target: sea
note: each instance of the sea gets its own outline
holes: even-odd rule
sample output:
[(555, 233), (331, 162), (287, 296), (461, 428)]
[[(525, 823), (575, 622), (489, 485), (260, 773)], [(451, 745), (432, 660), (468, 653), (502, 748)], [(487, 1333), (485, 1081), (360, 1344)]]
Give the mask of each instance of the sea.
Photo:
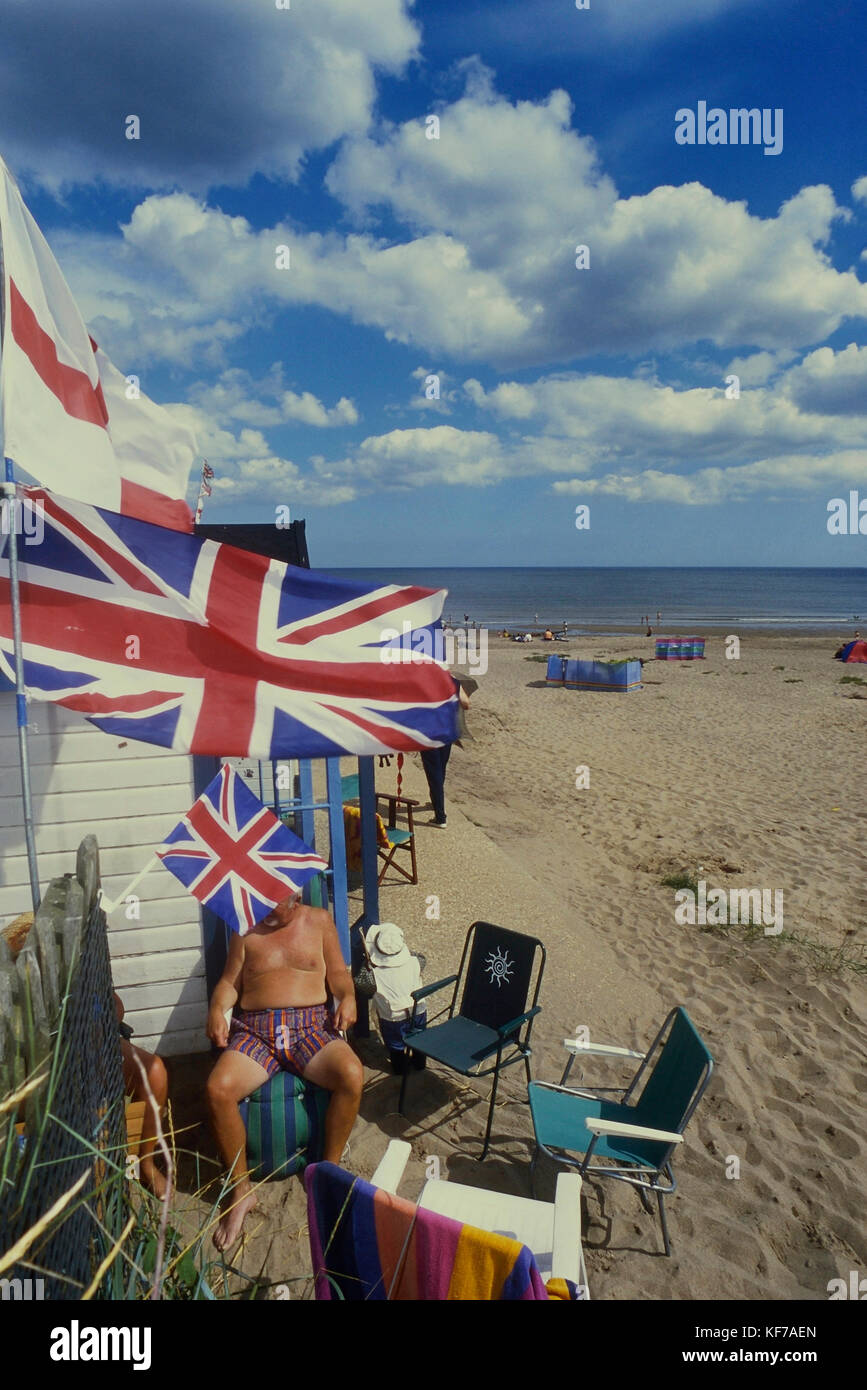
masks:
[[(573, 567), (405, 568), (377, 568), (374, 573), (381, 582), (448, 590), (442, 616), (447, 623), (527, 630), (568, 625), (571, 633), (636, 630), (648, 619), (655, 632), (751, 627), (802, 630), (839, 630), (845, 635), (852, 624), (867, 624), (867, 568), (721, 568)], [(370, 569), (343, 569), (330, 572), (369, 583), (374, 572)]]

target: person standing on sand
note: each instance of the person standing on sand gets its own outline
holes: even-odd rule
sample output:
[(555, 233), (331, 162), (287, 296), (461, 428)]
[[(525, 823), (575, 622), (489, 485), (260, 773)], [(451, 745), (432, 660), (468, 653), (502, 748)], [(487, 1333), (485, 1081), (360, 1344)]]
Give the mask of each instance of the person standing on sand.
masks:
[[(428, 785), (434, 817), (432, 824), (439, 828), (446, 828), (447, 822), (444, 799), (444, 786), (446, 771), (452, 744), (447, 744), (443, 746), (421, 751), (421, 759)], [(469, 695), (460, 679), (454, 678), (461, 708), (466, 711), (470, 706)], [(478, 688), (475, 681), (466, 681), (473, 689)]]
[[(285, 898), (243, 937), (233, 933), (223, 974), (213, 992), (207, 1023), (208, 1037), (223, 1051), (206, 1084), (207, 1102), (220, 1154), (233, 1179), (214, 1238), (217, 1249), (227, 1250), (240, 1237), (245, 1218), (255, 1204), (247, 1163), (245, 1128), (237, 1105), (282, 1068), (332, 1092), (325, 1120), (324, 1160), (339, 1163), (358, 1112), (363, 1084), (363, 1067), (347, 1042), (338, 1035), (356, 1022), (355, 988), (341, 951), (335, 923), (327, 911), (302, 904), (299, 892)], [(227, 1025), (225, 1013), (239, 1002), (241, 1011)], [(329, 993), (336, 1001), (333, 1017), (326, 1000)]]

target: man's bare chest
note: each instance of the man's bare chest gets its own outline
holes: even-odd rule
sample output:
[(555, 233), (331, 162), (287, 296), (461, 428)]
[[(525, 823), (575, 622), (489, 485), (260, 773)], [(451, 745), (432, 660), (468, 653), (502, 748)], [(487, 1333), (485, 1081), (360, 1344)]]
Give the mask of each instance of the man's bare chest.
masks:
[(262, 933), (252, 932), (245, 938), (245, 977), (250, 978), (276, 971), (299, 971), (324, 973), (324, 960), (321, 933), (317, 928), (304, 924), (293, 924), (274, 931)]

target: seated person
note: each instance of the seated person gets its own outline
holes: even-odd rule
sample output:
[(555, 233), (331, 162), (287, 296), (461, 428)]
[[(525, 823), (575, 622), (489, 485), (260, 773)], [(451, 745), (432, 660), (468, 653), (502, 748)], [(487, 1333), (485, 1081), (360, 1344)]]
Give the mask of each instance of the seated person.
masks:
[[(159, 1057), (131, 1044), (132, 1028), (123, 1022), (125, 1010), (119, 995), (114, 991), (113, 997), (120, 1035), (124, 1082), (127, 1093), (132, 1099), (145, 1103), (138, 1157), (138, 1179), (156, 1196), (162, 1199), (166, 1190), (166, 1178), (155, 1166), (153, 1157), (157, 1139), (157, 1118), (148, 1093), (148, 1086), (161, 1114), (166, 1104), (168, 1091), (168, 1081), (165, 1065)], [(136, 1060), (144, 1067), (145, 1080)]]
[[(371, 926), (365, 938), (366, 950), (373, 969), (377, 987), (373, 1002), (383, 1040), (394, 1072), (402, 1075), (409, 1060), (404, 1039), (410, 1026), (414, 1002), (411, 996), (412, 991), (420, 988), (422, 962), (417, 955), (411, 954), (406, 944), (403, 931), (392, 922)], [(423, 1054), (410, 1054), (413, 1065), (422, 1070), (427, 1062)], [(425, 1027), (426, 1013), (423, 1007), (416, 1012), (416, 1026)]]
[[(343, 959), (335, 923), (325, 910), (304, 905), (298, 892), (284, 899), (244, 937), (232, 934), (224, 973), (213, 992), (208, 1019), (208, 1037), (224, 1051), (207, 1081), (207, 1098), (214, 1131), (223, 1160), (232, 1175), (234, 1186), (225, 1198), (224, 1213), (213, 1239), (220, 1251), (232, 1245), (242, 1233), (244, 1219), (255, 1203), (247, 1166), (246, 1135), (238, 1104), (280, 1070), (286, 1070), (332, 1092), (325, 1120), (324, 1160), (339, 1163), (358, 1112), (363, 1083), (363, 1067), (347, 1042), (338, 1035), (356, 1022), (355, 992), (351, 974)], [(237, 1003), (241, 1008), (229, 1025), (224, 1014)], [(337, 1000), (333, 1015), (328, 1004), (329, 993)]]
[(543, 636), (543, 640), (548, 641), (553, 641), (554, 637), (553, 633), (550, 629), (546, 629)]

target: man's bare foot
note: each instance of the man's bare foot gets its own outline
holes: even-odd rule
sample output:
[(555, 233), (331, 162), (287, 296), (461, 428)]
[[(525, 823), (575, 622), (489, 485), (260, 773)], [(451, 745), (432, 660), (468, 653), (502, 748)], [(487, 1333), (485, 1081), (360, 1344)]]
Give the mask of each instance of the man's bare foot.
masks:
[(142, 1184), (160, 1201), (164, 1198), (167, 1188), (167, 1181), (165, 1177), (152, 1161), (142, 1160), (140, 1167), (139, 1178)]
[(241, 1235), (244, 1221), (247, 1215), (256, 1206), (256, 1197), (254, 1192), (248, 1189), (245, 1195), (239, 1196), (236, 1189), (230, 1196), (232, 1204), (220, 1221), (214, 1234), (213, 1241), (218, 1250), (223, 1251), (232, 1246)]

